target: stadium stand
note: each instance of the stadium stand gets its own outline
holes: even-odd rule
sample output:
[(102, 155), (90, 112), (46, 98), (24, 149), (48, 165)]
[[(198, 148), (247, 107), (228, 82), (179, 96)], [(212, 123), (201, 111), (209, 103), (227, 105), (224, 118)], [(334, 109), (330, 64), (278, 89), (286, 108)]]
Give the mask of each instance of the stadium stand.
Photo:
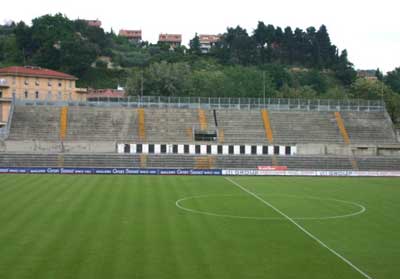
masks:
[[(400, 170), (400, 159), (395, 150), (388, 156), (378, 151), (381, 146), (400, 149), (392, 123), (385, 111), (369, 111), (295, 110), (283, 110), (256, 108), (239, 109), (231, 108), (204, 108), (193, 106), (178, 107), (172, 106), (130, 107), (126, 106), (112, 107), (97, 106), (96, 104), (51, 106), (44, 104), (29, 105), (17, 103), (14, 110), (8, 139), (0, 145), (0, 167), (90, 167), (187, 168), (207, 169), (218, 168), (248, 168), (253, 169), (259, 166), (285, 166), (293, 170)], [(128, 147), (136, 143), (154, 143), (160, 148), (160, 143), (193, 145), (216, 144), (249, 146), (256, 145), (263, 147), (269, 145), (272, 151), (280, 146), (285, 150), (285, 146), (296, 146), (300, 153), (293, 152), (285, 156), (285, 152), (271, 152), (260, 155), (245, 153), (231, 155), (185, 152), (190, 154), (156, 154), (165, 152), (159, 151), (134, 152)], [(17, 149), (29, 141), (43, 144), (38, 148)], [(86, 148), (84, 143), (97, 143), (108, 148)], [(208, 138), (197, 137), (197, 133), (208, 135), (216, 135)], [(353, 150), (365, 150), (369, 151), (362, 156)], [(129, 148), (121, 151), (117, 147), (121, 143)], [(6, 146), (13, 146), (12, 151), (8, 150)]]

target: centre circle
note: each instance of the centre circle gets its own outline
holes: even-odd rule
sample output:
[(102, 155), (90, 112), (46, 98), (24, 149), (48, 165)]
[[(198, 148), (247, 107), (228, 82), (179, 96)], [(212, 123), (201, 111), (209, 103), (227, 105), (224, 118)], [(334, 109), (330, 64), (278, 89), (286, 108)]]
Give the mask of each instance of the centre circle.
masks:
[[(259, 202), (252, 197), (247, 195), (198, 195), (196, 196), (185, 197), (176, 201), (176, 206), (182, 210), (192, 213), (225, 218), (260, 220), (285, 220), (287, 218), (277, 213), (273, 208)], [(362, 205), (356, 202), (329, 198), (325, 198), (310, 196), (300, 196), (277, 194), (271, 194), (269, 195), (259, 195), (264, 198), (276, 208), (283, 212), (293, 220), (326, 220), (352, 217), (364, 213), (367, 209)], [(257, 216), (257, 214), (247, 214), (241, 211), (248, 211), (250, 207), (258, 207), (250, 209), (257, 212), (269, 209), (269, 213), (275, 216)], [(311, 214), (303, 214), (306, 212), (311, 212)], [(340, 212), (331, 212), (336, 210)]]

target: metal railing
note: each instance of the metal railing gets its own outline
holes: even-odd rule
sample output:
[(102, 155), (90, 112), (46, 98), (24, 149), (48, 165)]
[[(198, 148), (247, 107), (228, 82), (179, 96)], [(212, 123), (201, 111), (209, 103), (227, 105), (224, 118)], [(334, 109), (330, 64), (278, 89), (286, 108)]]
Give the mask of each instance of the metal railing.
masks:
[(15, 103), (16, 103), (15, 96), (13, 96), (12, 101), (10, 107), (7, 123), (5, 127), (1, 128), (0, 129), (0, 139), (6, 139), (8, 136), (10, 131), (12, 119), (13, 118)]
[(238, 109), (242, 110), (261, 109), (267, 109), (277, 111), (371, 111), (385, 111), (385, 105), (383, 101), (379, 100), (370, 100), (352, 99), (344, 100), (322, 99), (306, 99), (252, 98), (239, 98), (195, 97), (176, 97), (154, 96), (132, 96), (124, 98), (93, 98), (83, 101), (79, 101), (67, 100), (63, 101), (43, 100), (17, 99), (16, 105), (38, 105), (61, 106), (82, 106), (105, 107), (129, 107), (136, 108), (140, 107), (147, 108), (184, 108), (195, 109), (199, 108), (206, 109)]

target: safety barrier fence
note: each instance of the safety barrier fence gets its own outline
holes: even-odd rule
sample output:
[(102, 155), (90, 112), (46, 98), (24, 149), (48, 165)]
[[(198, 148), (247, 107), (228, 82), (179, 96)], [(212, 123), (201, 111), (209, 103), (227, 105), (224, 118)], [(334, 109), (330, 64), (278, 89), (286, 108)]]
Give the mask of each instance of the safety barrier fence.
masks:
[(385, 105), (383, 101), (379, 100), (370, 100), (352, 99), (344, 100), (322, 99), (295, 99), (273, 98), (246, 98), (204, 97), (144, 96), (132, 96), (123, 98), (90, 98), (87, 100), (78, 101), (68, 100), (46, 100), (16, 99), (16, 105), (37, 105), (60, 106), (81, 106), (104, 107), (121, 107), (144, 108), (179, 108), (202, 109), (265, 109), (279, 111), (289, 111), (287, 110), (299, 111), (385, 111)]

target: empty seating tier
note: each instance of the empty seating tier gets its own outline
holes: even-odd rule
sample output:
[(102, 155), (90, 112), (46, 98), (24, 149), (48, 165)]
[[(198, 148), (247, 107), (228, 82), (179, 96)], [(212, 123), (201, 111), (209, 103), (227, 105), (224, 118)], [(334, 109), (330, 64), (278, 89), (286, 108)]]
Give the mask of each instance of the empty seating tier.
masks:
[(70, 107), (68, 111), (68, 128), (66, 138), (66, 140), (75, 141), (79, 140), (102, 141), (129, 140), (138, 139), (138, 132), (136, 127), (138, 126), (138, 114), (136, 109), (118, 108), (119, 109), (111, 108), (98, 108), (76, 107)]
[(398, 144), (390, 118), (383, 112), (339, 112), (341, 113), (312, 111), (302, 112), (297, 111), (249, 110), (221, 109), (216, 110), (169, 108), (113, 108), (77, 106), (64, 107), (38, 106), (17, 106), (12, 119), (9, 140), (62, 141), (117, 141), (159, 143), (190, 143), (195, 141), (194, 132), (198, 130), (205, 130), (218, 133), (218, 142), (229, 144), (272, 144), (300, 144), (304, 143), (341, 144), (345, 143), (378, 145), (383, 144)]
[(8, 139), (13, 140), (39, 140), (56, 141), (60, 140), (60, 107), (36, 106), (15, 106), (10, 132)]
[[(145, 117), (146, 121), (145, 124), (147, 139), (148, 142), (170, 142), (174, 143), (185, 142), (193, 142), (193, 129), (197, 129), (200, 128), (199, 117), (200, 112), (195, 109), (181, 109), (173, 108), (167, 109), (145, 109)], [(201, 124), (209, 129), (215, 128), (215, 126), (212, 122), (212, 114), (210, 118), (210, 112), (201, 111), (202, 121), (209, 121), (209, 122)]]
[(223, 129), (224, 139), (224, 143), (268, 143), (265, 132), (263, 120), (261, 115), (260, 110), (217, 110), (216, 113), (218, 121), (218, 127)]
[(341, 112), (345, 127), (349, 136), (351, 144), (357, 143), (366, 144), (392, 144), (397, 142), (395, 134), (392, 125), (391, 120), (386, 116), (384, 112)]
[(343, 138), (340, 133), (338, 126), (337, 127), (335, 116), (333, 112), (282, 112), (270, 111), (269, 114), (274, 136), (274, 143), (284, 144), (285, 143), (336, 143), (343, 144)]

